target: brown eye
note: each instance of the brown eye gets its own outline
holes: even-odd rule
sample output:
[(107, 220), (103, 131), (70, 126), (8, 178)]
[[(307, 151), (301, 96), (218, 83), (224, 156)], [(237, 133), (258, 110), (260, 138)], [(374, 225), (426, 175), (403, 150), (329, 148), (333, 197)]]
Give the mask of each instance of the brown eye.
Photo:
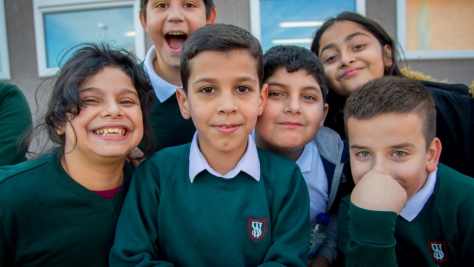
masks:
[(249, 88), (245, 86), (238, 86), (236, 89), (237, 92), (242, 93), (248, 92), (251, 91), (250, 88)]
[(205, 87), (201, 89), (200, 92), (207, 94), (211, 94), (211, 93), (215, 92), (215, 89), (211, 87)]

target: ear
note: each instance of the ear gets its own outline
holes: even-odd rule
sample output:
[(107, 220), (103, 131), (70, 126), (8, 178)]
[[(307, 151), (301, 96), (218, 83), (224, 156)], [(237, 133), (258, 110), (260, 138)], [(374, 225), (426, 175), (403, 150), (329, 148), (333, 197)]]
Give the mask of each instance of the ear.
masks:
[(383, 48), (383, 62), (385, 67), (391, 67), (393, 65), (392, 54), (392, 48), (389, 44), (385, 44)]
[(62, 125), (60, 125), (56, 127), (56, 131), (59, 136), (63, 135), (65, 133), (64, 126)]
[(206, 20), (206, 24), (214, 24), (217, 16), (217, 12), (215, 8), (212, 8), (210, 11), (210, 13), (207, 19)]
[(328, 105), (329, 104), (325, 103), (323, 109), (323, 114), (319, 127), (320, 130), (324, 125), (325, 119), (327, 115), (328, 111)]
[(442, 148), (441, 141), (436, 136), (428, 148), (427, 154), (426, 171), (429, 172), (433, 172), (437, 167)]
[(139, 15), (139, 19), (142, 27), (145, 32), (147, 32), (147, 25), (146, 18), (144, 17), (142, 12), (140, 12)]
[(259, 101), (258, 116), (259, 116), (262, 114), (266, 104), (266, 102), (268, 95), (268, 84), (265, 83), (262, 87), (261, 91), (260, 89)]
[(188, 119), (192, 116), (191, 115), (188, 98), (184, 90), (178, 87), (176, 90), (176, 95), (180, 110), (181, 113), (184, 119)]

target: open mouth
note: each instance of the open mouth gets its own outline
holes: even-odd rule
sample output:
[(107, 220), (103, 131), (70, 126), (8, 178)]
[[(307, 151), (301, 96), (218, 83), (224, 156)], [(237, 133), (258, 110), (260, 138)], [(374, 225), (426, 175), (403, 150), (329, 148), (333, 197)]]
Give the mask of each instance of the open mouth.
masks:
[(124, 136), (126, 132), (126, 129), (124, 128), (105, 128), (107, 129), (103, 129), (95, 130), (94, 133), (98, 135), (105, 136)]
[(165, 38), (166, 42), (172, 51), (181, 51), (182, 47), (188, 36), (185, 34), (181, 32), (172, 32), (165, 34)]

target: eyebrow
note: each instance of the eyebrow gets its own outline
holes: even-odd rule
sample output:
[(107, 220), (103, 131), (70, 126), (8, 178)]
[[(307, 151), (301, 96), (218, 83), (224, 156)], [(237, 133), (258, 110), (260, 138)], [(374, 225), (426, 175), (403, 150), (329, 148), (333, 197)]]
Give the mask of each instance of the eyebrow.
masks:
[[(207, 77), (204, 77), (197, 80), (192, 84), (195, 85), (199, 83), (217, 83), (219, 79)], [(236, 77), (236, 80), (234, 81), (241, 82), (252, 82), (258, 84), (258, 81), (252, 77), (247, 76), (244, 76), (240, 77)]]
[[(403, 143), (397, 144), (390, 147), (390, 148), (395, 149), (406, 148), (410, 147), (414, 147), (415, 145), (411, 143), (405, 142)], [(357, 145), (359, 144), (355, 144), (350, 146), (351, 149), (366, 149), (368, 148), (367, 146)]]
[[(267, 82), (268, 86), (277, 86), (282, 87), (286, 89), (287, 89), (290, 87), (286, 85), (281, 83), (275, 82), (269, 82), (268, 84)], [(318, 91), (316, 92), (321, 92), (320, 88), (319, 88), (315, 86), (305, 86), (304, 89), (308, 89)]]
[[(88, 88), (84, 88), (79, 90), (79, 93), (90, 92), (94, 92), (101, 93), (102, 95), (102, 90), (99, 88), (94, 87), (90, 87)], [(131, 94), (129, 93), (136, 95), (138, 98), (138, 93), (130, 89), (126, 88), (121, 88), (123, 89), (119, 89), (119, 94)]]
[[(348, 35), (344, 38), (344, 42), (346, 42), (352, 39), (357, 36), (362, 35), (370, 38), (370, 36), (364, 33), (360, 32), (356, 32)], [(333, 48), (336, 46), (335, 43), (331, 43), (322, 48), (322, 49), (320, 54), (322, 55), (325, 50)]]

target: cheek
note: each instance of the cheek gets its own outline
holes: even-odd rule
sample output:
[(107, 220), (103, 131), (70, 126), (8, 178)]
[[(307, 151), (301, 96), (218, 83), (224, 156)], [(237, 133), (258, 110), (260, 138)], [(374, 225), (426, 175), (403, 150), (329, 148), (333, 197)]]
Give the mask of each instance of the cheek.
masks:
[(334, 81), (335, 79), (336, 72), (336, 68), (335, 68), (331, 66), (327, 67), (324, 67), (325, 73), (326, 76), (329, 82), (330, 83)]
[(403, 188), (404, 187), (407, 192), (411, 196), (424, 186), (425, 181), (428, 174), (424, 172), (421, 166), (409, 165), (411, 166), (407, 166), (400, 168), (393, 168), (393, 175), (396, 180), (400, 182)]
[(354, 182), (357, 184), (362, 177), (369, 171), (370, 171), (370, 167), (368, 163), (369, 162), (365, 162), (357, 161), (351, 155), (350, 159), (351, 171), (353, 178)]

